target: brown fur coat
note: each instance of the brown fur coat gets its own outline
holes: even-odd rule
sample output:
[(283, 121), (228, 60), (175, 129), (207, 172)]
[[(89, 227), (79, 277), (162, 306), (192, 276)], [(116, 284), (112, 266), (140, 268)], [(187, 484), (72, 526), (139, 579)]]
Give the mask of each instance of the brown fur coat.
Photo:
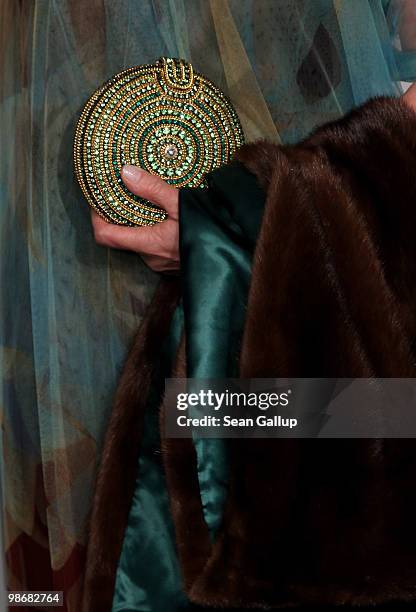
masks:
[[(241, 377), (415, 377), (416, 295), (416, 115), (399, 100), (383, 99), (370, 101), (341, 120), (325, 126), (299, 145), (282, 147), (261, 142), (241, 148), (237, 158), (254, 174), (267, 194), (265, 212), (255, 252), (240, 363)], [(188, 440), (163, 440), (163, 453), (185, 589), (193, 602), (207, 607), (268, 609), (303, 604), (341, 604), (360, 605), (416, 600), (416, 440), (231, 440), (231, 480), (222, 527), (214, 543), (210, 541), (202, 512), (192, 443)], [(116, 569), (136, 473), (139, 444), (138, 423), (142, 417), (158, 340), (165, 335), (179, 292), (175, 281), (164, 279), (129, 356), (120, 383), (106, 441), (93, 509), (85, 594), (85, 611), (102, 612), (110, 611)]]

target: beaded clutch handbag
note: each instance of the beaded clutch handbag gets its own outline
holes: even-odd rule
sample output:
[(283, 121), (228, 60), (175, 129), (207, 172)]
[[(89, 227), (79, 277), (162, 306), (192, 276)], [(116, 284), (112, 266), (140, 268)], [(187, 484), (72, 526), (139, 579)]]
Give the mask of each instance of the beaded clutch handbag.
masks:
[(206, 174), (230, 160), (238, 147), (244, 143), (244, 137), (239, 120), (230, 102), (218, 88), (204, 76), (195, 72), (191, 64), (179, 59), (162, 58), (153, 65), (144, 65), (131, 68), (116, 75), (95, 92), (86, 103), (77, 125), (74, 144), (74, 160), (77, 179), (89, 204), (109, 222), (128, 226), (151, 225), (164, 220), (167, 215), (163, 210), (130, 192), (121, 180), (120, 171), (123, 164), (133, 164), (161, 177), (176, 188), (203, 186)]

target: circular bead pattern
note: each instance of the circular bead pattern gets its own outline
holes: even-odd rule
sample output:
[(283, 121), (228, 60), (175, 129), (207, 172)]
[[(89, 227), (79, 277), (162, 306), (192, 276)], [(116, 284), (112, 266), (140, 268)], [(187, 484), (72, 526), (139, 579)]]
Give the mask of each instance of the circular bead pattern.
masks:
[(93, 94), (85, 105), (77, 126), (74, 144), (74, 160), (77, 179), (89, 204), (109, 222), (127, 226), (152, 225), (167, 218), (166, 212), (147, 201), (131, 193), (122, 182), (120, 174), (121, 167), (126, 164), (138, 165), (151, 173), (159, 176), (177, 188), (204, 186), (204, 176), (231, 159), (237, 148), (243, 144), (244, 138), (239, 120), (230, 102), (216, 86), (201, 74), (194, 72), (192, 65), (182, 60), (162, 57), (156, 64), (134, 67), (116, 75)]

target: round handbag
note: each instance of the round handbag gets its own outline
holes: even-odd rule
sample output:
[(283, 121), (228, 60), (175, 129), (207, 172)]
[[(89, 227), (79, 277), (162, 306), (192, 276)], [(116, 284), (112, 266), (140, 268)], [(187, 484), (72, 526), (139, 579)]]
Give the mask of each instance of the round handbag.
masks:
[(177, 188), (204, 186), (205, 175), (230, 160), (237, 149), (245, 141), (238, 117), (229, 100), (209, 79), (194, 71), (192, 64), (180, 59), (161, 58), (155, 64), (133, 67), (116, 75), (96, 91), (85, 104), (77, 125), (74, 143), (74, 159), (76, 175), (84, 195), (90, 206), (109, 222), (126, 226), (152, 225), (165, 219), (168, 213), (153, 204), (131, 193), (122, 182), (120, 172), (124, 164), (136, 165), (162, 178)]

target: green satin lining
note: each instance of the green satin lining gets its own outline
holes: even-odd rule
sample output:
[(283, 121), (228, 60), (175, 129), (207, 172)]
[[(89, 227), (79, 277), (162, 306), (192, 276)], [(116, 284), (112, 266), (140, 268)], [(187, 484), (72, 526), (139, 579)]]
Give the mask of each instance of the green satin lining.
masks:
[[(180, 224), (183, 297), (183, 305), (176, 310), (169, 337), (163, 351), (161, 367), (154, 383), (145, 420), (144, 437), (138, 472), (138, 477), (118, 568), (112, 612), (172, 612), (200, 610), (188, 603), (183, 593), (165, 480), (161, 463), (158, 424), (158, 409), (163, 389), (163, 379), (169, 375), (184, 321), (186, 334), (187, 362), (187, 376), (195, 378), (222, 378), (238, 375), (238, 355), (244, 320), (252, 256), (264, 205), (264, 195), (253, 176), (237, 163), (215, 172), (208, 177), (209, 189), (185, 189), (181, 191)], [(198, 462), (198, 476), (205, 519), (213, 538), (220, 523), (227, 486), (227, 458), (224, 440), (195, 440)]]
[[(208, 190), (185, 189), (181, 191), (181, 215), (180, 219), (181, 255), (187, 358), (187, 377), (196, 379), (238, 377), (238, 357), (248, 292), (252, 256), (264, 205), (264, 195), (253, 176), (239, 164), (232, 164), (213, 173), (208, 178)], [(201, 499), (206, 522), (213, 539), (221, 521), (223, 506), (227, 490), (227, 446), (223, 439), (195, 439)]]
[(168, 339), (162, 349), (159, 370), (153, 382), (146, 412), (137, 480), (117, 572), (112, 612), (160, 612), (189, 610), (188, 602), (182, 590), (180, 573), (175, 546), (174, 533), (160, 451), (159, 416), (158, 412), (164, 388), (164, 378), (169, 375), (183, 327), (182, 309), (178, 308), (175, 313)]

